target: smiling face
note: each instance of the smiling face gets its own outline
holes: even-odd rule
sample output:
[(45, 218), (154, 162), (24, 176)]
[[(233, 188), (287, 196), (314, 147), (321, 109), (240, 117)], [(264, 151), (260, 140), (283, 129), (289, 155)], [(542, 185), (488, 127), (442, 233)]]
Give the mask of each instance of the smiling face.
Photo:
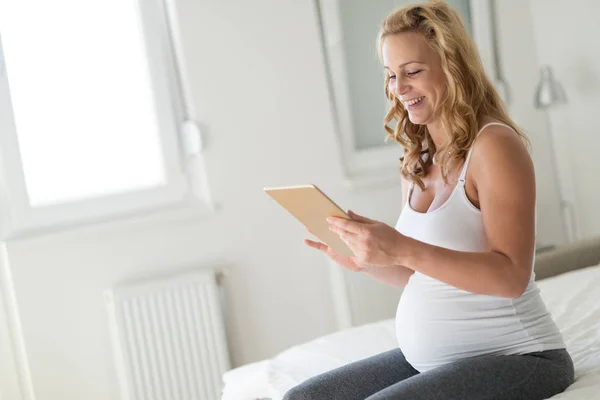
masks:
[(446, 87), (446, 81), (439, 56), (428, 44), (423, 34), (406, 32), (385, 37), (381, 49), (382, 57), (388, 79), (388, 91), (399, 99), (408, 112), (410, 121), (414, 124), (424, 125), (436, 123), (445, 93)]

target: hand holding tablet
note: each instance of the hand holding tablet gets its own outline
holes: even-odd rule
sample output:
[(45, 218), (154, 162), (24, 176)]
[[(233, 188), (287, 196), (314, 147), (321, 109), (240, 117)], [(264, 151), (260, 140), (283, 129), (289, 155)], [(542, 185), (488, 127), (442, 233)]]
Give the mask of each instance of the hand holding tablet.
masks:
[(351, 219), (349, 215), (318, 188), (314, 185), (305, 185), (282, 187), (264, 188), (264, 191), (291, 214), (309, 230), (314, 235), (341, 256), (352, 257), (353, 253), (337, 234), (329, 230), (329, 225), (326, 218), (331, 217), (335, 217)]

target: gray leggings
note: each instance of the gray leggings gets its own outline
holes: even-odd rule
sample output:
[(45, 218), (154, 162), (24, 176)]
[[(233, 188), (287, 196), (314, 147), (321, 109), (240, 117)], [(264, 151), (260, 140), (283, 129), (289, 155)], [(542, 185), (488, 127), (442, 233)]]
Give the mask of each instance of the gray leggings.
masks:
[(473, 357), (441, 366), (420, 374), (406, 360), (400, 349), (394, 349), (341, 367), (314, 377), (288, 391), (283, 400), (340, 400), (367, 399), (371, 400), (392, 399), (431, 400), (538, 400), (547, 399), (563, 391), (574, 382), (574, 370), (571, 358), (565, 349), (539, 352), (522, 355)]

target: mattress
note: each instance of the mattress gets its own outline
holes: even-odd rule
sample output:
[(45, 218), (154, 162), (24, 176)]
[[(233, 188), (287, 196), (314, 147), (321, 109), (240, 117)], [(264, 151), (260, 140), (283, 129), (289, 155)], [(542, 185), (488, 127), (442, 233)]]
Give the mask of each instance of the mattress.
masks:
[[(223, 375), (224, 386), (222, 400), (248, 400), (265, 399), (280, 400), (288, 389), (315, 375), (343, 365), (397, 347), (394, 319), (389, 319), (344, 330), (289, 348), (271, 359), (243, 366), (227, 372)], [(563, 393), (553, 397), (552, 400), (573, 400), (598, 399), (600, 391), (600, 300), (600, 265), (570, 272), (543, 280), (538, 283), (543, 299), (562, 333), (575, 365), (575, 382)]]

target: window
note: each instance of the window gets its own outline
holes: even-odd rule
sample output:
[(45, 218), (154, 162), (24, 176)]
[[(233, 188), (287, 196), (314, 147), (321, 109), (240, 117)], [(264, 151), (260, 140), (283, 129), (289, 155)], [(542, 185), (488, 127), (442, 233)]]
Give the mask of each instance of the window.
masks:
[(200, 151), (186, 146), (195, 140), (198, 149), (199, 136), (191, 121), (187, 121), (182, 100), (166, 10), (160, 1), (111, 0), (95, 1), (69, 0), (44, 1), (26, 0), (0, 0), (0, 151), (3, 170), (1, 189), (3, 236), (17, 235), (35, 230), (110, 218), (189, 203), (194, 198), (190, 178), (190, 156)]

